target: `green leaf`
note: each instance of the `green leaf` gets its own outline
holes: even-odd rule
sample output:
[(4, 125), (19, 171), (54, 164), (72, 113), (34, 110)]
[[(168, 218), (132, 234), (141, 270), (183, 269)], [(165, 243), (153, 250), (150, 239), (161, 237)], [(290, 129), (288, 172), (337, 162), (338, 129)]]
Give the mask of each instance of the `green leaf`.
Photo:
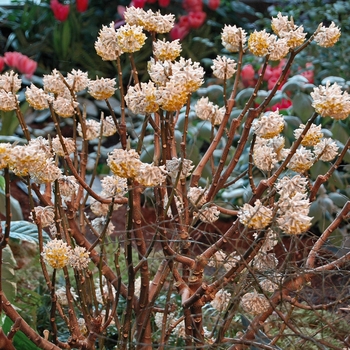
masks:
[(9, 246), (6, 246), (2, 251), (2, 289), (4, 293), (11, 303), (14, 301), (17, 293), (17, 287), (15, 273), (15, 268), (17, 265), (16, 261)]
[(344, 79), (340, 77), (334, 76), (329, 76), (322, 79), (321, 83), (322, 85), (326, 85), (328, 81), (331, 84), (338, 83), (336, 84), (343, 85), (345, 83), (345, 79)]
[(349, 137), (348, 127), (347, 126), (344, 122), (340, 121), (334, 121), (331, 128), (331, 132), (333, 133), (335, 139), (339, 140), (342, 144), (346, 144), (347, 141)]
[[(40, 348), (35, 345), (23, 332), (19, 331), (17, 331), (13, 339), (13, 345), (14, 345), (16, 349), (35, 350), (40, 350)], [(9, 332), (13, 324), (12, 320), (7, 316), (3, 315), (5, 316), (0, 318), (0, 325), (6, 335)]]
[[(38, 229), (36, 225), (32, 223), (25, 221), (20, 220), (22, 221), (13, 221), (11, 222), (10, 231), (10, 238), (11, 240), (15, 240), (24, 241), (37, 244), (39, 243), (38, 236)], [(46, 242), (50, 239), (48, 235), (44, 232), (43, 233), (43, 238), (44, 242)], [(3, 231), (5, 228), (5, 223), (3, 222), (1, 223)]]
[[(10, 198), (10, 204), (12, 216), (13, 221), (14, 220), (22, 220), (23, 218), (23, 216), (20, 204), (19, 203), (15, 198), (11, 197)], [(6, 196), (4, 191), (1, 188), (0, 190), (0, 213), (2, 213), (5, 217), (6, 215), (6, 211), (5, 200)]]
[(303, 123), (306, 123), (307, 121), (311, 116), (314, 111), (314, 110), (311, 104), (312, 104), (312, 100), (310, 96), (306, 94), (299, 92), (293, 97), (292, 101), (293, 105), (293, 109), (297, 115), (298, 116), (299, 116)]
[(4, 191), (5, 189), (5, 180), (3, 176), (0, 176), (0, 189)]
[(348, 197), (339, 193), (333, 192), (334, 193), (329, 193), (329, 197), (333, 202), (334, 204), (340, 208), (342, 208), (349, 199)]

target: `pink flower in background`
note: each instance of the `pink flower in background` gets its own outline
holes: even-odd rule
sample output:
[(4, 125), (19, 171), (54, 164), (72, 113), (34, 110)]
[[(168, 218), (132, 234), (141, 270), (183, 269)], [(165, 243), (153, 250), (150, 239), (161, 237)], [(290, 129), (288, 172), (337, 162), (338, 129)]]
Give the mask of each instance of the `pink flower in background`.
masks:
[(190, 11), (188, 17), (190, 27), (196, 29), (200, 27), (204, 22), (206, 18), (206, 13), (202, 11), (198, 11), (194, 12)]
[(158, 0), (158, 2), (159, 6), (164, 8), (168, 6), (169, 6), (170, 2), (170, 0)]
[(3, 59), (4, 63), (11, 68), (16, 70), (21, 73), (26, 75), (27, 78), (31, 78), (37, 68), (37, 62), (31, 59), (27, 56), (19, 52), (6, 52)]
[(172, 40), (176, 40), (177, 39), (181, 40), (189, 34), (190, 28), (191, 27), (182, 25), (180, 23), (176, 23), (173, 28), (170, 32), (170, 36)]
[(183, 3), (183, 7), (186, 11), (191, 12), (191, 11), (193, 12), (202, 11), (203, 5), (202, 0), (184, 0)]
[(3, 57), (1, 55), (0, 57), (0, 73), (4, 68), (5, 62)]
[(77, 11), (81, 13), (86, 11), (88, 7), (88, 0), (76, 0), (76, 7)]
[(146, 2), (146, 0), (132, 0), (129, 6), (133, 6), (137, 8), (143, 8), (145, 6)]
[(51, 0), (50, 2), (50, 6), (56, 19), (62, 22), (64, 22), (68, 17), (70, 9), (70, 7), (71, 6), (62, 4), (57, 0)]
[(253, 66), (250, 64), (245, 64), (241, 71), (242, 84), (243, 82), (244, 87), (250, 87), (255, 85), (256, 81), (255, 76), (255, 72)]

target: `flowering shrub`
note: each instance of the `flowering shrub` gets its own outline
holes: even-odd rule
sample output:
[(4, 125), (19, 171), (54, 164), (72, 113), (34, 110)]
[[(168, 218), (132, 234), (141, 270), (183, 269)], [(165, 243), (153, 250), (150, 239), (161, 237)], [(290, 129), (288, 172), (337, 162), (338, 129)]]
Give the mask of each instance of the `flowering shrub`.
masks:
[[(219, 56), (212, 61), (213, 76), (221, 82), (220, 98), (211, 101), (212, 87), (200, 88), (205, 82), (205, 71), (198, 62), (180, 57), (181, 45), (178, 40), (167, 42), (157, 36), (173, 30), (175, 17), (131, 7), (124, 13), (126, 24), (115, 30), (113, 23), (102, 26), (94, 46), (102, 60), (115, 62), (117, 78), (88, 78), (88, 73), (75, 69), (63, 76), (57, 69), (43, 77), (43, 86), (30, 85), (25, 91), (26, 100), (34, 110), (48, 110), (55, 126), (55, 135), (33, 138), (17, 103), (21, 81), (13, 71), (0, 76), (0, 110), (16, 112), (25, 140), (23, 144), (2, 143), (0, 149), (1, 167), (7, 192), (11, 172), (27, 184), (32, 221), (36, 224), (41, 270), (50, 294), (50, 319), (38, 335), (8, 299), (8, 293), (2, 293), (2, 310), (16, 324), (3, 338), (9, 345), (19, 329), (41, 349), (80, 348), (152, 349), (154, 344), (159, 347), (200, 348), (211, 346), (238, 350), (250, 345), (265, 348), (274, 348), (286, 339), (293, 345), (295, 339), (318, 346), (344, 347), (349, 345), (339, 319), (330, 322), (321, 314), (324, 309), (330, 310), (350, 296), (344, 295), (330, 303), (326, 300), (316, 303), (308, 298), (308, 286), (326, 273), (341, 271), (348, 277), (346, 267), (350, 254), (323, 255), (325, 244), (346, 221), (350, 206), (348, 199), (338, 206), (329, 198), (337, 212), (329, 214), (330, 224), (315, 235), (311, 205), (327, 195), (326, 184), (348, 156), (349, 138), (342, 147), (321, 127), (324, 120), (342, 121), (350, 115), (350, 96), (339, 84), (330, 82), (313, 88), (310, 97), (313, 110), (304, 123), (269, 107), (289, 73), (294, 58), (312, 42), (328, 48), (339, 40), (340, 30), (333, 22), (329, 27), (320, 24), (313, 34), (309, 35), (286, 16), (279, 14), (272, 19), (273, 35), (265, 30), (248, 33), (240, 27), (227, 25), (222, 30), (222, 43), (231, 56)], [(107, 164), (110, 173), (98, 180), (95, 161), (90, 181), (87, 175), (87, 164), (90, 158), (89, 148), (95, 141), (97, 157), (102, 158), (102, 141), (117, 133), (119, 142), (100, 160)], [(253, 90), (238, 90), (246, 51), (264, 59)], [(110, 115), (96, 120), (90, 117), (78, 98), (84, 91), (97, 101), (105, 101)], [(302, 309), (319, 316), (311, 337), (293, 325), (293, 309)], [(144, 64), (150, 78), (141, 82), (134, 62), (138, 52), (148, 43), (147, 34), (152, 38), (152, 56)], [(259, 92), (271, 61), (282, 61), (275, 83), (261, 96)], [(1, 245), (2, 251), (14, 236), (8, 195)], [(122, 59), (128, 59), (131, 66), (130, 84), (124, 87)], [(64, 136), (61, 126), (66, 119), (71, 120), (72, 137)], [(117, 90), (120, 97), (119, 114), (109, 102)], [(325, 163), (326, 170), (312, 178), (310, 168)], [(233, 203), (233, 190), (244, 191), (240, 203)], [(301, 80), (297, 77), (284, 83), (285, 91)], [(283, 134), (289, 132), (291, 120), (298, 123), (289, 139)], [(131, 126), (132, 120), (142, 120), (139, 127)], [(242, 315), (242, 326), (237, 323), (238, 315)], [(34, 193), (41, 203), (35, 204)], [(303, 238), (308, 242), (302, 250)], [(228, 218), (228, 225), (219, 216)], [(330, 326), (333, 332), (323, 331)]]

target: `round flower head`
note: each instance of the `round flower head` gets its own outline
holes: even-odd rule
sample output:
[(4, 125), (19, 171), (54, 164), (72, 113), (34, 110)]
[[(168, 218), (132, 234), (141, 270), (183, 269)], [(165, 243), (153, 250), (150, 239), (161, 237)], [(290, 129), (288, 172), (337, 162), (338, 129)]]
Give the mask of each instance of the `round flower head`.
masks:
[[(90, 119), (85, 121), (85, 140), (92, 140), (98, 138), (100, 135), (101, 130), (101, 126), (99, 122), (93, 119)], [(80, 137), (84, 137), (81, 125), (82, 124), (78, 124), (77, 129), (77, 131)]]
[(0, 169), (3, 169), (8, 166), (8, 161), (11, 156), (11, 152), (12, 146), (10, 143), (0, 143)]
[(171, 79), (170, 81), (166, 82), (165, 86), (160, 86), (157, 91), (157, 96), (156, 103), (161, 106), (162, 109), (166, 111), (175, 111), (180, 110), (187, 101), (189, 96), (189, 92), (185, 89), (183, 83), (176, 79)]
[(290, 169), (296, 172), (301, 173), (302, 173), (310, 169), (313, 164), (315, 159), (314, 158), (313, 153), (309, 150), (306, 149), (302, 146), (296, 150), (287, 166)]
[(267, 113), (261, 116), (253, 125), (254, 131), (257, 136), (264, 138), (269, 139), (274, 137), (281, 133), (284, 127), (284, 120), (283, 116), (280, 114), (278, 109), (274, 112)]
[(251, 53), (256, 56), (261, 57), (266, 56), (269, 52), (269, 48), (271, 44), (273, 41), (273, 37), (268, 33), (267, 33), (265, 29), (261, 31), (256, 31), (256, 30), (251, 34), (248, 40), (248, 47)]
[[(313, 123), (311, 126), (304, 137), (301, 142), (301, 145), (306, 146), (314, 146), (318, 144), (323, 136), (323, 134), (321, 131), (321, 125), (317, 126)], [(299, 128), (294, 131), (294, 135), (296, 139), (299, 138), (305, 127), (305, 125), (304, 124), (300, 124)]]
[[(35, 216), (37, 221), (40, 222), (42, 228), (47, 227), (53, 224), (54, 222), (55, 217), (54, 208), (51, 206), (41, 207), (43, 206), (38, 206), (34, 208)], [(33, 217), (31, 214), (31, 218), (33, 219)]]
[(141, 167), (142, 163), (139, 159), (139, 154), (135, 150), (131, 149), (130, 150), (114, 149), (108, 156), (107, 163), (110, 168), (114, 174), (123, 178), (133, 178), (138, 175), (140, 167)]
[(194, 212), (194, 215), (193, 213), (194, 218), (199, 218), (202, 222), (209, 223), (213, 223), (219, 219), (220, 212), (217, 208), (216, 206), (212, 206), (208, 207), (205, 207), (201, 208), (198, 212)]
[(256, 200), (253, 207), (249, 203), (245, 203), (241, 209), (239, 210), (238, 217), (242, 224), (250, 228), (258, 229), (262, 229), (269, 225), (272, 220), (273, 213), (271, 209), (267, 207), (263, 206), (260, 200)]
[(303, 26), (299, 26), (298, 28), (296, 25), (295, 29), (289, 31), (285, 31), (280, 33), (280, 37), (286, 40), (287, 44), (288, 47), (293, 49), (303, 44), (305, 40), (306, 34), (305, 32), (304, 34), (304, 30)]
[(43, 89), (38, 88), (33, 84), (31, 84), (31, 86), (26, 88), (26, 92), (25, 93), (26, 99), (30, 106), (37, 110), (41, 110), (45, 109), (49, 107), (48, 100), (50, 100), (51, 102), (52, 97), (46, 93)]
[(142, 163), (136, 176), (135, 179), (138, 182), (142, 185), (147, 187), (151, 187), (160, 185), (165, 181), (166, 177), (166, 172), (163, 167), (154, 166), (150, 164), (144, 163)]
[(61, 240), (55, 239), (50, 241), (45, 245), (41, 254), (45, 262), (55, 269), (59, 269), (64, 267), (68, 264), (71, 252), (71, 248), (64, 242)]
[(0, 90), (0, 99), (1, 103), (0, 106), (0, 110), (7, 112), (10, 111), (15, 110), (17, 107), (17, 102), (16, 95), (15, 95), (11, 92), (7, 92), (3, 90)]
[(229, 51), (232, 52), (237, 52), (240, 50), (240, 46), (244, 47), (246, 43), (246, 32), (241, 28), (237, 28), (236, 25), (232, 26), (228, 25), (225, 25), (222, 31), (221, 38), (223, 46)]
[(278, 259), (277, 259), (275, 254), (273, 253), (264, 253), (260, 251), (259, 252), (254, 258), (252, 262), (255, 269), (261, 272), (271, 271), (275, 270), (278, 264)]
[(213, 60), (213, 64), (211, 67), (213, 71), (213, 75), (218, 78), (221, 79), (228, 79), (232, 77), (236, 71), (236, 69), (237, 63), (232, 59), (228, 58), (225, 56), (220, 56), (218, 55), (216, 59)]
[(134, 25), (143, 26), (144, 20), (144, 19), (146, 12), (141, 8), (140, 8), (132, 6), (126, 8), (124, 14), (123, 13), (125, 21), (125, 22), (130, 25)]
[(214, 125), (220, 125), (223, 119), (225, 112), (225, 107), (220, 108), (216, 105), (209, 101), (208, 97), (203, 97), (197, 101), (195, 108), (196, 113), (199, 118), (203, 120), (207, 120), (211, 122), (213, 126)]
[(109, 98), (114, 95), (116, 89), (115, 87), (116, 81), (115, 83), (115, 78), (112, 79), (98, 78), (95, 80), (90, 80), (88, 86), (88, 93), (97, 100), (104, 100)]
[(191, 204), (198, 208), (202, 207), (206, 202), (207, 202), (206, 197), (208, 191), (207, 190), (200, 187), (190, 187), (188, 191), (187, 196)]
[(144, 29), (150, 32), (154, 32), (160, 34), (169, 33), (174, 26), (175, 18), (176, 17), (172, 14), (163, 15), (158, 11), (154, 13), (152, 10), (148, 10), (142, 19), (143, 21), (142, 25)]
[(87, 87), (89, 82), (88, 73), (86, 72), (82, 72), (81, 70), (77, 70), (73, 69), (70, 74), (69, 72), (67, 75), (66, 81), (70, 87), (73, 91), (78, 92), (83, 90)]
[(258, 294), (255, 289), (254, 292), (250, 293), (246, 293), (242, 298), (240, 302), (240, 305), (244, 311), (252, 315), (258, 315), (266, 311), (267, 311), (270, 306), (270, 304), (268, 300), (263, 294)]
[(56, 95), (65, 95), (68, 89), (64, 83), (61, 75), (55, 68), (50, 75), (44, 75), (43, 78), (44, 89), (45, 91), (50, 92)]
[(279, 36), (284, 32), (288, 32), (296, 27), (293, 20), (294, 19), (288, 20), (288, 16), (282, 16), (281, 12), (280, 11), (277, 15), (277, 17), (273, 17), (271, 23), (271, 27), (275, 34)]
[(109, 236), (112, 234), (115, 228), (115, 227), (112, 222), (109, 222), (107, 228), (106, 227), (106, 219), (103, 217), (99, 217), (97, 218), (96, 218), (91, 222), (92, 226), (97, 233), (100, 234), (104, 231), (105, 231), (106, 235)]
[(300, 234), (307, 231), (310, 228), (311, 224), (312, 217), (310, 217), (304, 213), (297, 212), (297, 211), (296, 211), (291, 210), (287, 211), (277, 219), (277, 224), (281, 230), (288, 234), (295, 235)]
[[(61, 143), (58, 134), (54, 139), (53, 137), (51, 144), (52, 144), (52, 148), (57, 156), (65, 156), (65, 154)], [(63, 137), (63, 141), (66, 148), (68, 154), (71, 154), (75, 152), (75, 143), (73, 139)]]
[(337, 145), (333, 140), (329, 138), (325, 138), (320, 141), (314, 148), (314, 153), (316, 157), (323, 161), (330, 161), (334, 159), (337, 156), (339, 147)]
[(120, 178), (122, 177), (111, 175), (113, 176), (106, 176), (101, 180), (101, 184), (104, 196), (107, 197), (120, 197), (124, 196), (127, 192), (128, 191), (127, 180), (124, 178)]
[(332, 22), (330, 26), (326, 27), (322, 25), (318, 30), (316, 36), (315, 34), (314, 40), (319, 46), (324, 47), (332, 47), (339, 40), (341, 33), (340, 29), (336, 26), (334, 22)]
[(146, 39), (146, 35), (142, 31), (142, 27), (140, 26), (126, 24), (119, 28), (116, 32), (118, 44), (123, 52), (132, 53), (140, 50), (144, 44)]
[(18, 74), (11, 70), (10, 72), (4, 72), (6, 73), (0, 75), (0, 90), (4, 90), (6, 92), (14, 94), (21, 88), (22, 80), (18, 78)]
[(33, 171), (29, 173), (32, 178), (33, 182), (40, 184), (51, 183), (58, 179), (62, 174), (62, 172), (60, 168), (58, 168), (53, 159), (46, 159), (45, 164), (45, 166), (41, 169), (37, 171)]
[(98, 39), (95, 43), (95, 49), (98, 55), (105, 61), (112, 61), (117, 59), (122, 53), (122, 51), (118, 43), (117, 35), (114, 26), (114, 22), (111, 22), (109, 27), (103, 25), (101, 30), (100, 30)]
[(280, 196), (288, 197), (292, 197), (297, 193), (305, 193), (307, 190), (308, 180), (304, 177), (302, 177), (298, 174), (291, 178), (285, 176), (281, 179), (279, 179), (275, 187), (276, 187), (277, 191)]
[(282, 59), (287, 55), (289, 51), (289, 47), (286, 39), (284, 38), (278, 38), (274, 36), (271, 36), (272, 38), (269, 48), (269, 60), (274, 61), (278, 61)]
[(65, 97), (58, 96), (53, 102), (53, 108), (56, 113), (60, 116), (64, 118), (70, 117), (74, 115), (75, 113), (75, 108), (79, 105), (78, 102), (72, 101), (74, 100), (63, 98)]
[(66, 199), (70, 200), (73, 195), (76, 195), (79, 188), (79, 184), (75, 178), (74, 176), (69, 176), (63, 175), (59, 178), (58, 179), (59, 189), (61, 196), (66, 197)]
[(152, 57), (149, 63), (148, 61), (147, 69), (151, 79), (155, 84), (164, 85), (169, 81), (169, 77), (171, 74), (172, 69), (171, 68), (172, 65), (170, 61), (166, 61), (162, 62), (158, 61), (156, 62)]
[(166, 160), (166, 170), (173, 180), (176, 180), (181, 167), (181, 173), (179, 177), (180, 180), (183, 179), (187, 178), (191, 173), (191, 172), (194, 167), (193, 163), (192, 161), (188, 159), (183, 159), (174, 157), (170, 160)]
[(155, 112), (159, 109), (159, 105), (156, 103), (156, 99), (157, 95), (156, 94), (157, 90), (153, 82), (149, 82), (147, 83), (141, 83), (141, 87), (139, 84), (134, 86), (130, 86), (125, 97), (125, 101), (128, 107), (133, 113), (137, 114), (141, 114), (146, 115), (144, 114)]
[(186, 60), (181, 56), (180, 60), (173, 63), (171, 68), (172, 72), (172, 76), (171, 79), (177, 80), (183, 85), (183, 89), (187, 90), (189, 92), (194, 92), (203, 84), (204, 70), (199, 64), (198, 62), (194, 62), (190, 59)]
[(87, 268), (90, 260), (89, 256), (90, 254), (86, 249), (85, 247), (76, 246), (71, 252), (69, 256), (69, 265), (74, 268), (78, 270), (82, 270)]
[(271, 171), (275, 165), (278, 161), (277, 159), (277, 155), (272, 147), (267, 145), (262, 145), (264, 146), (254, 147), (253, 157), (254, 163), (261, 171)]
[(117, 128), (112, 117), (111, 116), (107, 116), (102, 122), (102, 129), (103, 127), (102, 134), (103, 136), (108, 137), (113, 135), (117, 132)]
[(165, 39), (161, 40), (159, 39), (153, 43), (153, 51), (154, 55), (158, 60), (163, 61), (167, 60), (172, 61), (173, 61), (180, 55), (181, 49), (182, 51), (181, 45), (178, 39), (171, 42), (165, 41)]
[(347, 118), (350, 113), (350, 99), (349, 95), (346, 91), (342, 91), (340, 86), (335, 82), (332, 86), (328, 80), (325, 86), (315, 87), (313, 92), (310, 94), (313, 100), (312, 105), (315, 109), (318, 114), (324, 117), (328, 116), (335, 119), (340, 120)]

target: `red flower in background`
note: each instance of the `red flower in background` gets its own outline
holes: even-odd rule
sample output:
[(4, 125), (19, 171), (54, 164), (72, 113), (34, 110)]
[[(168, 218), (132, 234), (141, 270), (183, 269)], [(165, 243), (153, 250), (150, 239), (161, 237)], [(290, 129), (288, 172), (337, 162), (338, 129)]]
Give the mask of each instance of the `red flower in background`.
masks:
[(88, 0), (76, 0), (76, 7), (77, 11), (81, 13), (86, 11), (88, 7)]
[(31, 59), (27, 56), (19, 52), (6, 52), (3, 59), (4, 63), (11, 68), (12, 68), (23, 74), (25, 74), (29, 79), (33, 75), (37, 68), (37, 62)]
[(190, 27), (196, 29), (200, 27), (204, 22), (206, 18), (206, 13), (202, 11), (198, 11), (194, 12), (190, 11), (188, 17)]
[(70, 8), (70, 7), (71, 6), (62, 4), (57, 0), (51, 0), (50, 2), (50, 6), (56, 19), (62, 22), (66, 20), (69, 14)]
[(220, 5), (220, 0), (209, 0), (208, 3), (208, 8), (212, 10), (216, 10)]
[(256, 82), (255, 76), (255, 72), (253, 67), (251, 64), (248, 64), (244, 65), (241, 71), (241, 77), (244, 87), (250, 87), (255, 86)]
[(0, 56), (0, 72), (4, 69), (5, 63), (4, 58)]

